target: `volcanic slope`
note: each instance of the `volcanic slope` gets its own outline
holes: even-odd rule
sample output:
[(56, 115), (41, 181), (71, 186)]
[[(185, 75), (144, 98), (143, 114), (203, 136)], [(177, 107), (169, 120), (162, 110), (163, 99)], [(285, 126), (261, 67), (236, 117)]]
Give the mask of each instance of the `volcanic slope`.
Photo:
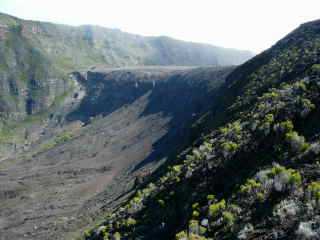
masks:
[(134, 196), (111, 213), (99, 227), (85, 233), (85, 239), (202, 239), (320, 239), (320, 214), (319, 210), (320, 192), (320, 141), (319, 137), (320, 131), (320, 21), (313, 21), (302, 25), (272, 47), (234, 70), (227, 78), (226, 83), (222, 86), (216, 99), (212, 104), (212, 122), (206, 121), (207, 117), (201, 119), (203, 126), (210, 124), (211, 132), (197, 141), (178, 156), (170, 165), (162, 168), (142, 186), (138, 187)]
[(208, 111), (208, 103), (213, 101), (219, 88), (224, 82), (227, 75), (232, 71), (232, 67), (191, 68), (187, 67), (150, 67), (113, 69), (101, 67), (84, 72), (74, 72), (69, 76), (76, 86), (73, 90), (71, 97), (67, 98), (50, 113), (48, 119), (39, 123), (30, 123), (29, 133), (25, 137), (29, 143), (22, 152), (18, 152), (0, 162), (0, 239), (70, 239), (84, 227), (95, 222), (103, 212), (102, 208), (113, 208), (129, 196), (134, 185), (139, 183), (136, 179), (143, 181), (144, 176), (148, 175), (198, 134), (191, 131), (191, 126), (204, 112)]

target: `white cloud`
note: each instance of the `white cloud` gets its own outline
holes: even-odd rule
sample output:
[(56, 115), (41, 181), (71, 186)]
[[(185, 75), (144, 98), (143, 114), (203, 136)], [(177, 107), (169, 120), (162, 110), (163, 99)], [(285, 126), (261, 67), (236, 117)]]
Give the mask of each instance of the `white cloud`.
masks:
[(303, 22), (318, 19), (318, 10), (320, 6), (320, 0), (243, 0), (239, 1), (235, 0), (136, 0), (92, 0), (88, 1), (72, 0), (0, 0), (0, 11), (5, 12), (23, 18), (61, 23), (74, 25), (89, 24), (101, 25), (107, 27), (119, 28), (124, 31), (146, 35), (166, 35), (185, 40), (200, 42), (204, 42), (231, 48), (247, 49), (258, 52), (267, 48)]

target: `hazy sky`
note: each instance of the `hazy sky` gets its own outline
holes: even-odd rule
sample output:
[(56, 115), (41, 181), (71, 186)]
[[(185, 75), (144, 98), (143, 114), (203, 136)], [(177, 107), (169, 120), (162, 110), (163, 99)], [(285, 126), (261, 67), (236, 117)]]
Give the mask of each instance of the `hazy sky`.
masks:
[(72, 0), (0, 0), (0, 12), (4, 12), (21, 18), (54, 22), (74, 25), (91, 24), (114, 28), (119, 28), (124, 31), (145, 35), (165, 35), (184, 40), (208, 43), (225, 47), (243, 49), (259, 52), (267, 48), (302, 23), (308, 21), (320, 18), (320, 0), (314, 0), (188, 0)]

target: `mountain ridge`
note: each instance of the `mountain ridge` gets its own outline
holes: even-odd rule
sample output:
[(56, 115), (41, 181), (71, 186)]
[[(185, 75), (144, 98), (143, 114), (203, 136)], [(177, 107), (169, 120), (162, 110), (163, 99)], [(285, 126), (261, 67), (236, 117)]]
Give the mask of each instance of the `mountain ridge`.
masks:
[(190, 66), (197, 65), (231, 65), (240, 63), (253, 56), (247, 52), (235, 51), (202, 44), (190, 43), (169, 38), (144, 37), (106, 28), (90, 26), (75, 27), (35, 21), (26, 21), (0, 13), (0, 70), (0, 86), (1, 118), (2, 122), (16, 120), (21, 121), (30, 115), (44, 112), (51, 106), (59, 103), (60, 99), (65, 97), (72, 89), (72, 82), (68, 76), (73, 71), (83, 70), (98, 65), (106, 65), (112, 67), (148, 65), (186, 65)]

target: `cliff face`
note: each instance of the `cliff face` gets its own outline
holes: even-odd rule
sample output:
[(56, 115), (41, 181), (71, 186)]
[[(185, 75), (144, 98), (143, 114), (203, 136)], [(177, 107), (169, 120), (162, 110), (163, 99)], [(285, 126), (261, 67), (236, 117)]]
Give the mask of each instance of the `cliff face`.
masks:
[(55, 98), (61, 95), (70, 87), (68, 82), (54, 74), (55, 70), (50, 61), (41, 50), (33, 45), (22, 30), (20, 25), (5, 25), (1, 27), (6, 29), (4, 35), (0, 41), (0, 54), (1, 58), (0, 67), (0, 84), (1, 118), (6, 119), (21, 119), (28, 115), (36, 113), (49, 107), (55, 100)]
[[(73, 73), (86, 90), (86, 95), (78, 108), (67, 116), (68, 121), (79, 120), (86, 122), (92, 117), (99, 115), (106, 116), (117, 109), (131, 104), (139, 98), (148, 94), (150, 95), (147, 109), (145, 109), (145, 114), (149, 114), (153, 112), (162, 112), (167, 115), (173, 115), (182, 119), (187, 115), (194, 115), (206, 109), (207, 104), (200, 106), (195, 106), (200, 99), (206, 96), (210, 96), (210, 92), (223, 81), (227, 73), (226, 69), (233, 69), (231, 68), (205, 68), (201, 69), (191, 68), (163, 67), (161, 68), (149, 67), (143, 68), (130, 68), (122, 70), (116, 69), (112, 69), (89, 71), (84, 74), (78, 73)], [(206, 102), (203, 98), (200, 102)], [(191, 109), (197, 111), (192, 113)]]
[(228, 65), (241, 63), (252, 56), (249, 52), (225, 49), (208, 45), (184, 42), (165, 37), (152, 38), (129, 34), (116, 30), (93, 26), (87, 26), (73, 27), (48, 23), (21, 20), (4, 14), (0, 14), (0, 105), (1, 120), (23, 119), (30, 114), (43, 112), (66, 96), (72, 89), (72, 84), (67, 76), (69, 72), (87, 69), (91, 66), (104, 65), (112, 67), (148, 65), (201, 65)]

